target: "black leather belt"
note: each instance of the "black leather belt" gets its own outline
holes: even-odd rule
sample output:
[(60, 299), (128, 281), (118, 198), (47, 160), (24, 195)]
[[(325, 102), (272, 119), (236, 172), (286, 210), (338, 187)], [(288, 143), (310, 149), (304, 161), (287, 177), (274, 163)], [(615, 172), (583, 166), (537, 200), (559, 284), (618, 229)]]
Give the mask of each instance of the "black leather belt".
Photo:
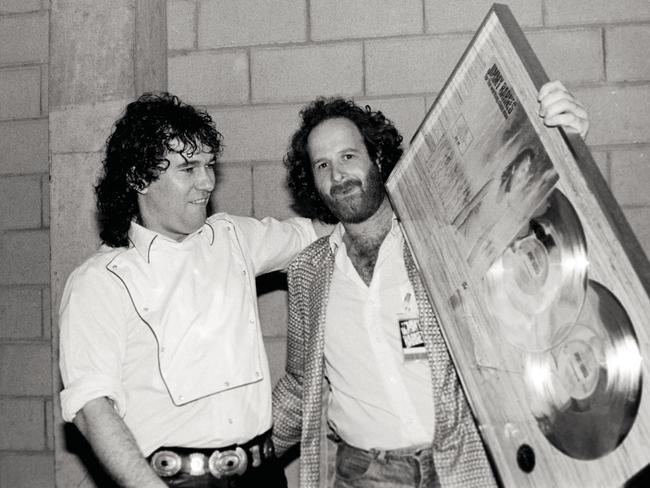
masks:
[(188, 474), (192, 476), (202, 476), (209, 473), (216, 478), (228, 477), (245, 473), (247, 469), (260, 466), (264, 461), (274, 457), (274, 448), (271, 438), (271, 433), (269, 431), (243, 444), (214, 449), (202, 448), (161, 447), (147, 458), (150, 464), (158, 476), (168, 478), (180, 474)]

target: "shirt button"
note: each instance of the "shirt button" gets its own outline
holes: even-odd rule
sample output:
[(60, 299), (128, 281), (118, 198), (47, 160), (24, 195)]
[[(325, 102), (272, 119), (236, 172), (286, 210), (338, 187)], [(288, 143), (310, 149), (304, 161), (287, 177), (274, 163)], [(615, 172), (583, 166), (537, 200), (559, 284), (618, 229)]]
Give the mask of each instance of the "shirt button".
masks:
[(164, 353), (166, 349), (165, 348), (164, 346), (160, 348), (160, 353)]
[(228, 422), (229, 424), (233, 424), (233, 420), (230, 418), (228, 418)]
[(251, 324), (255, 324), (255, 321), (252, 317), (250, 320), (249, 318), (249, 323)]
[(178, 398), (179, 401), (183, 401), (184, 400), (184, 396), (183, 395), (179, 395)]
[(229, 387), (230, 384), (227, 380), (225, 383), (224, 381), (224, 386), (227, 387)]
[(244, 268), (243, 273), (244, 276), (245, 274), (246, 276), (247, 272)]

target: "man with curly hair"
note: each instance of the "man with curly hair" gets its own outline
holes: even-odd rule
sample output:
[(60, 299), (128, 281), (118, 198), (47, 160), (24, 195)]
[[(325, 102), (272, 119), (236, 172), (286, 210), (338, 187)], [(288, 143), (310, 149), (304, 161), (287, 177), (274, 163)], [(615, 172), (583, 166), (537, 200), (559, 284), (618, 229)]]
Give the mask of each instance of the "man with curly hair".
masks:
[[(382, 113), (340, 98), (316, 100), (301, 111), (301, 126), (292, 137), (290, 149), (285, 158), (289, 183), (298, 205), (306, 215), (337, 224), (330, 236), (319, 239), (299, 255), (289, 268), (289, 319), (287, 373), (277, 384), (273, 394), (275, 446), (281, 454), (300, 441), (300, 488), (334, 487), (480, 487), (495, 486), (494, 476), (423, 286), (382, 184), (402, 154), (402, 137)], [(588, 124), (586, 111), (558, 81), (540, 89), (540, 114), (547, 125), (562, 125), (568, 131), (586, 134)], [(334, 446), (336, 450), (334, 474), (329, 461)], [(408, 355), (404, 343), (421, 348)]]
[(103, 247), (72, 273), (64, 290), (60, 313), (60, 367), (65, 388), (60, 395), (64, 420), (73, 422), (88, 440), (100, 462), (120, 486), (141, 488), (162, 486), (197, 487), (230, 487), (287, 486), (283, 469), (275, 457), (271, 438), (271, 387), (268, 361), (263, 345), (256, 300), (255, 276), (286, 267), (295, 255), (318, 237), (310, 220), (299, 217), (282, 222), (269, 218), (260, 220), (220, 213), (207, 217), (208, 204), (215, 185), (214, 167), (222, 147), (222, 138), (209, 115), (179, 101), (177, 96), (146, 94), (128, 106), (109, 137), (101, 175), (95, 190)]

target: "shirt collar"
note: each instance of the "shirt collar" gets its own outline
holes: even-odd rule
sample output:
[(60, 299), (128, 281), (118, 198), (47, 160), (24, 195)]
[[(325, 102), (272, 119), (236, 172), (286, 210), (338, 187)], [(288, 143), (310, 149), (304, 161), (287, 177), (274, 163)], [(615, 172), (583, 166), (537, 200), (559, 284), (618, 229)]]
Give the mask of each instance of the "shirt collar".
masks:
[(207, 222), (199, 229), (179, 242), (169, 238), (161, 234), (151, 230), (133, 221), (132, 220), (128, 235), (131, 245), (135, 248), (144, 260), (148, 263), (150, 262), (150, 251), (155, 242), (166, 242), (175, 245), (181, 245), (199, 235), (206, 239), (209, 245), (213, 245), (215, 235), (213, 227)]
[[(345, 229), (342, 223), (339, 222), (334, 228), (332, 232), (329, 237), (329, 243), (332, 251), (335, 255), (338, 249), (343, 243), (343, 237), (345, 234)], [(391, 227), (389, 234), (394, 236), (395, 234), (400, 232), (399, 223), (397, 217), (393, 212), (392, 218)]]

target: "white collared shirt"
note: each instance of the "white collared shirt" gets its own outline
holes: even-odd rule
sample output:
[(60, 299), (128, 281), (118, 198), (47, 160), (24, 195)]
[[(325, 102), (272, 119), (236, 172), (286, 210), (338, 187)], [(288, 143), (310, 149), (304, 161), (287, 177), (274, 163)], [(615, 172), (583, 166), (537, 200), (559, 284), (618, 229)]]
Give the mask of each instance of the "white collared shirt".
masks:
[(179, 243), (133, 223), (129, 235), (132, 244), (128, 249), (104, 247), (71, 274), (63, 294), (60, 315), (60, 366), (65, 387), (61, 399), (64, 420), (70, 421), (89, 400), (104, 396), (111, 398), (145, 456), (161, 446), (218, 447), (245, 441), (271, 428), (271, 383), (257, 309), (255, 276), (285, 267), (296, 254), (317, 237), (308, 219), (290, 219), (284, 222), (237, 217), (221, 213), (211, 216), (203, 227)]
[(397, 222), (394, 218), (393, 225), (381, 246), (370, 286), (363, 282), (349, 258), (343, 240), (344, 230), (342, 225), (338, 225), (330, 237), (330, 244), (335, 254), (335, 263), (328, 302), (325, 335), (325, 365), (331, 389), (328, 417), (337, 432), (347, 443), (363, 449), (397, 449), (432, 442), (434, 427), (433, 397), (430, 370), (426, 360), (404, 360), (397, 316), (417, 316), (417, 307), (403, 259), (404, 240)]

